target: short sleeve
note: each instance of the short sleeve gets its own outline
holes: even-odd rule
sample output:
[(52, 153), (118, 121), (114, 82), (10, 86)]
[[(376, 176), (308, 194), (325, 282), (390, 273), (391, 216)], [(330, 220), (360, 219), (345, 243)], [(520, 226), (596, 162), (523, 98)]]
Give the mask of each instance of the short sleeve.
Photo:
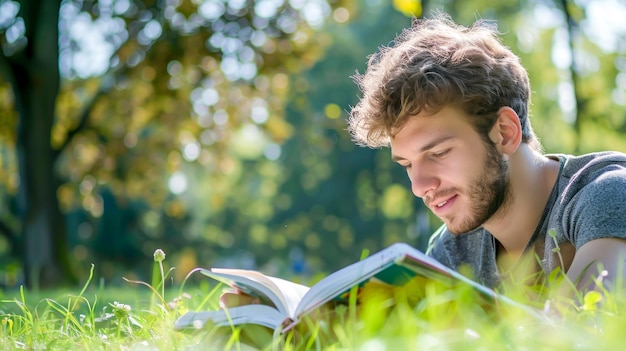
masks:
[(568, 238), (578, 249), (587, 242), (596, 239), (610, 237), (617, 237), (626, 239), (626, 167), (615, 165), (608, 165), (601, 170), (596, 177), (590, 180), (576, 192), (567, 206), (565, 213), (570, 214), (565, 216), (566, 235), (572, 236)]

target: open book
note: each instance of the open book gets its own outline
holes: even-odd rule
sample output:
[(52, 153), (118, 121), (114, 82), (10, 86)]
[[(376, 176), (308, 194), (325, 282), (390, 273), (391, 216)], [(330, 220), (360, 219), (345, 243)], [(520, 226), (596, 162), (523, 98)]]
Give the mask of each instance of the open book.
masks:
[(396, 243), (362, 260), (347, 266), (329, 275), (310, 288), (305, 286), (250, 270), (215, 268), (208, 270), (202, 268), (201, 273), (240, 291), (259, 298), (262, 304), (243, 305), (215, 311), (187, 312), (175, 322), (175, 329), (200, 328), (210, 321), (216, 326), (239, 325), (251, 323), (265, 326), (275, 330), (280, 329), (288, 330), (308, 314), (329, 302), (346, 301), (353, 287), (361, 287), (370, 281), (395, 286), (403, 286), (416, 277), (452, 284), (462, 283), (470, 285), (495, 303), (505, 298), (488, 288), (473, 281), (405, 243)]

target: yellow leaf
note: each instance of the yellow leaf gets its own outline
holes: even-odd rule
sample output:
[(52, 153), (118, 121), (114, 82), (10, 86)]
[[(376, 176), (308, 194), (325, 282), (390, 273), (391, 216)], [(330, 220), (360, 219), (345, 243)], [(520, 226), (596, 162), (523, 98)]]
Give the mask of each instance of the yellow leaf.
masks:
[(421, 0), (393, 0), (393, 5), (395, 9), (407, 16), (412, 16), (419, 17), (422, 12), (422, 7)]

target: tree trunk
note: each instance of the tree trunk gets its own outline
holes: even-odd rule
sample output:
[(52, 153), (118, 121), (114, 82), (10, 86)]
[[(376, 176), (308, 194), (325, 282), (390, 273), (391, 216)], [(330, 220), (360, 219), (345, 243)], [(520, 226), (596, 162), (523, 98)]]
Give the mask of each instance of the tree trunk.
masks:
[(19, 15), (25, 20), (27, 45), (22, 51), (8, 58), (12, 74), (11, 81), (15, 97), (15, 103), (19, 116), (18, 130), (16, 144), (20, 183), (18, 191), (18, 205), (22, 226), (22, 259), (26, 286), (32, 288), (56, 286), (70, 282), (74, 279), (69, 268), (68, 243), (64, 218), (60, 211), (56, 193), (59, 183), (55, 170), (55, 154), (51, 144), (51, 132), (54, 120), (56, 101), (59, 90), (60, 78), (58, 64), (58, 25), (60, 0), (35, 0), (33, 1), (22, 1)]

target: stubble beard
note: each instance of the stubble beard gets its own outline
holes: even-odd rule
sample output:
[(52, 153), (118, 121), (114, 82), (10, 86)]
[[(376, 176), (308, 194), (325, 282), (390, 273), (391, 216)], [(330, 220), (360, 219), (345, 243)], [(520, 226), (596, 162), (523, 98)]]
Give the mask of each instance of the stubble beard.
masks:
[(452, 223), (446, 224), (449, 231), (456, 235), (469, 232), (481, 226), (496, 214), (500, 210), (505, 208), (511, 199), (508, 171), (508, 164), (497, 150), (493, 144), (487, 144), (486, 147), (487, 152), (484, 164), (484, 171), (476, 182), (469, 188), (468, 197), (471, 203), (470, 214), (457, 225)]

